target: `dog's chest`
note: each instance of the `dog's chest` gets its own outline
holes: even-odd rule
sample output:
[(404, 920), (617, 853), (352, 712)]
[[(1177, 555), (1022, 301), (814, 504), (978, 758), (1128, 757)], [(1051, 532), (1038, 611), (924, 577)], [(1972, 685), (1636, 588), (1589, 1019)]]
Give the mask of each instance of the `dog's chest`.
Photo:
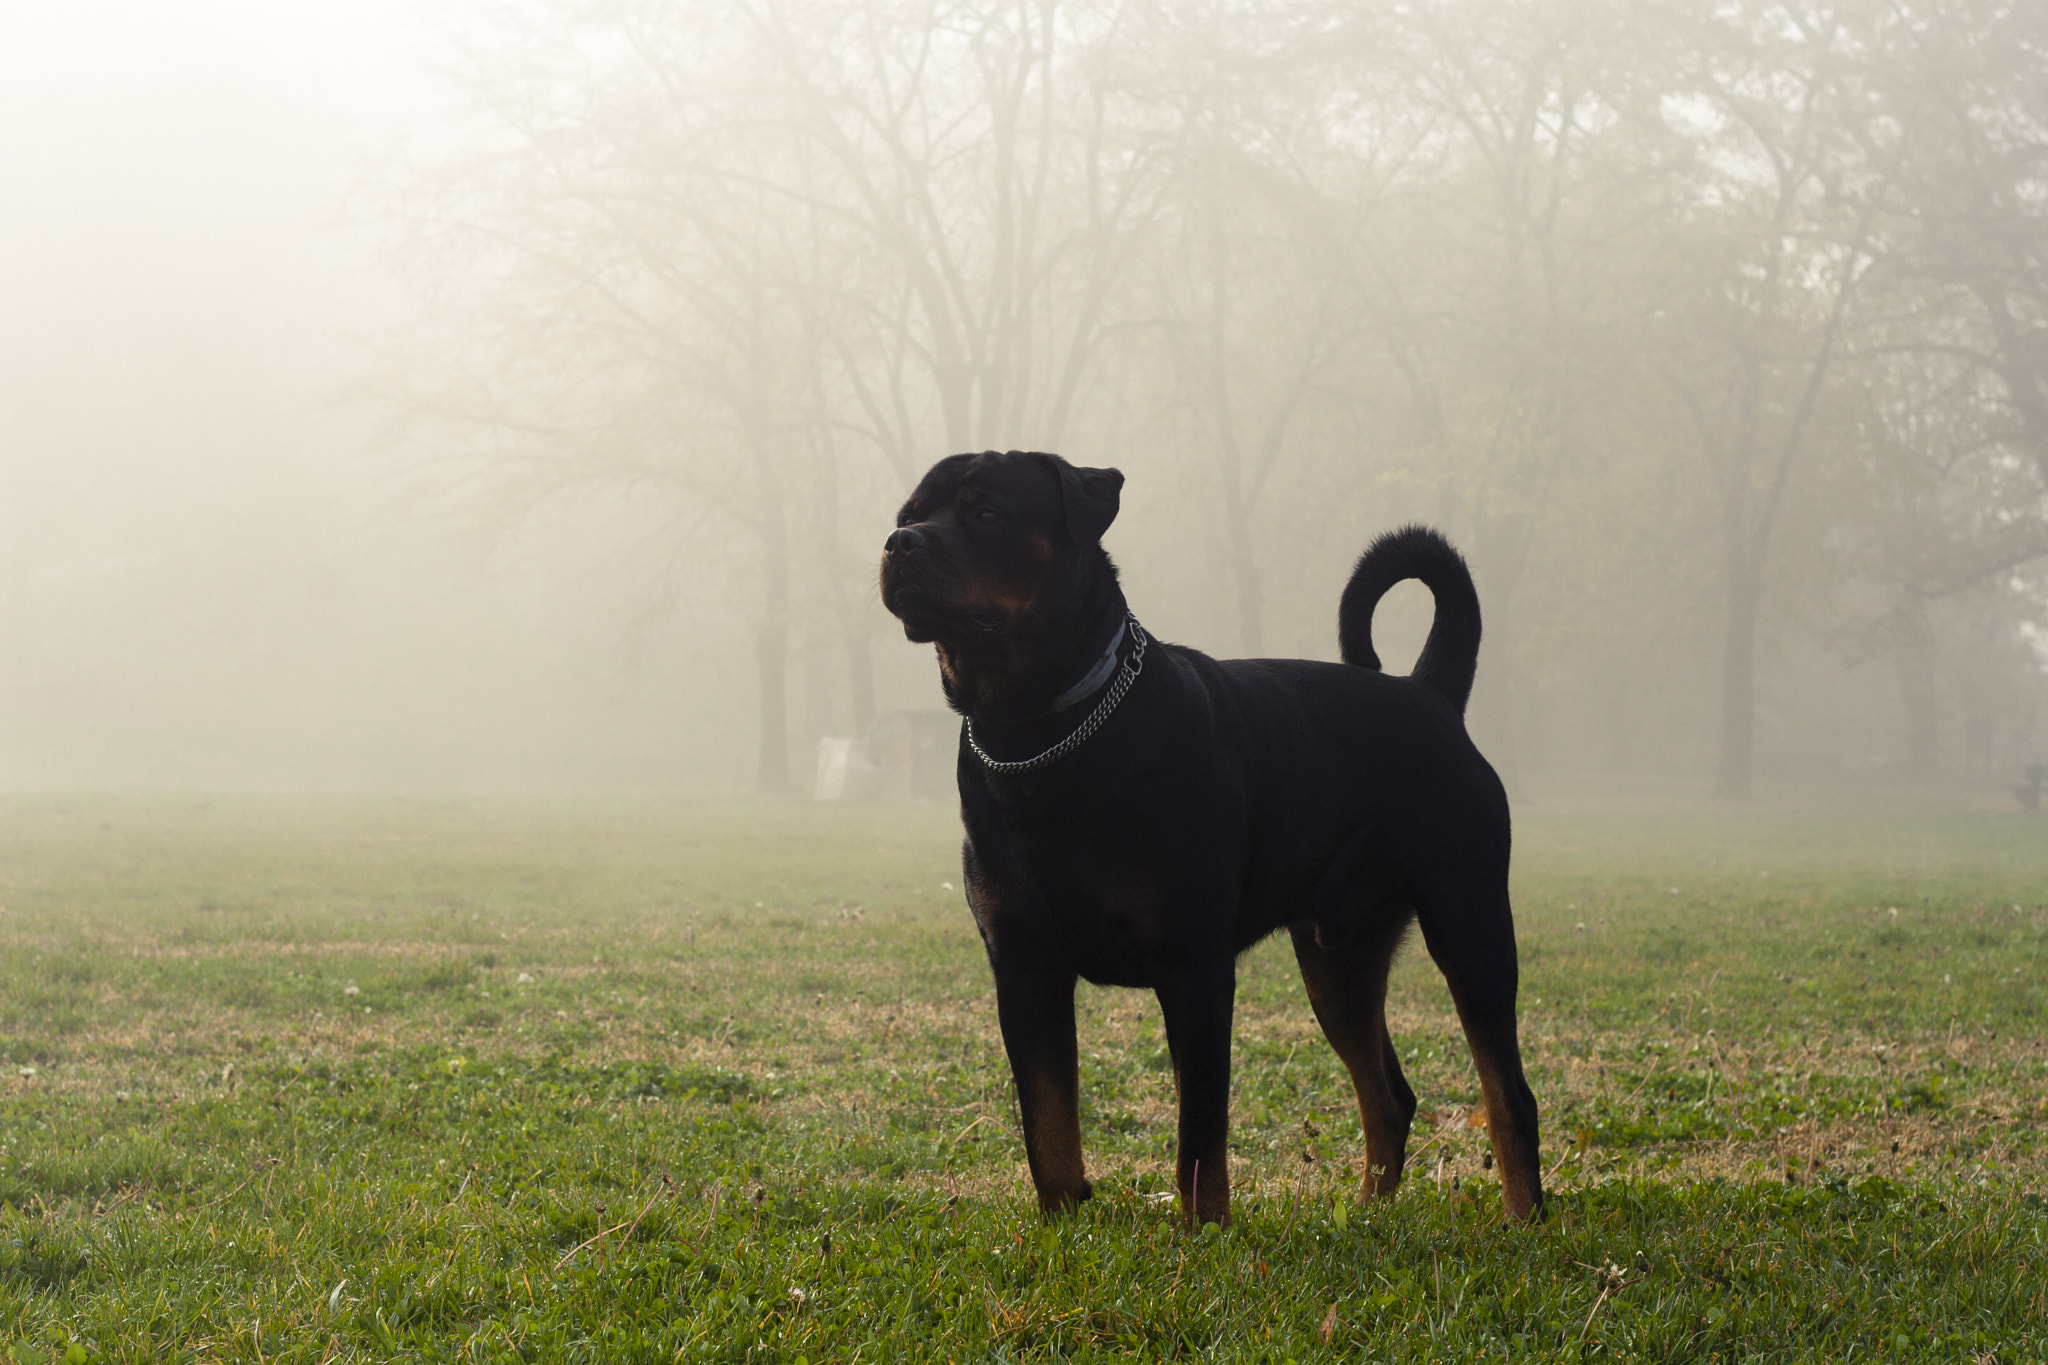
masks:
[(998, 873), (984, 861), (969, 874), (970, 904), (983, 933), (995, 947), (1006, 945), (1061, 959), (1084, 977), (1099, 984), (1143, 985), (1152, 983), (1159, 965), (1181, 937), (1163, 875), (1129, 859), (1104, 860), (1072, 847), (1010, 849)]

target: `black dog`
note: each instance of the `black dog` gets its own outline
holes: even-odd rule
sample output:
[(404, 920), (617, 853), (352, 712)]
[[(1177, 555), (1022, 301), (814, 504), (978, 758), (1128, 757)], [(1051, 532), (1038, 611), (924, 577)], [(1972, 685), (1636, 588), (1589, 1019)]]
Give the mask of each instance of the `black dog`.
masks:
[[(1116, 516), (1122, 476), (1037, 453), (950, 456), (933, 467), (903, 507), (881, 563), (882, 599), (914, 642), (935, 642), (947, 697), (965, 719), (958, 763), (967, 894), (996, 978), (1000, 1025), (1018, 1089), (1029, 1168), (1042, 1207), (1056, 1211), (1090, 1197), (1079, 1136), (1075, 980), (1153, 988), (1161, 1004), (1179, 1097), (1178, 1187), (1188, 1217), (1228, 1220), (1226, 1137), (1236, 956), (1278, 928), (1288, 928), (1316, 1016), (1355, 1084), (1367, 1146), (1366, 1194), (1389, 1195), (1399, 1183), (1415, 1102), (1387, 1032), (1383, 1002), (1391, 959), (1412, 918), (1449, 983), (1477, 1068), (1508, 1210), (1528, 1218), (1542, 1209), (1536, 1103), (1523, 1075), (1516, 1035), (1517, 959), (1507, 885), (1510, 833), (1504, 789), (1462, 726), (1481, 631), (1477, 597), (1463, 560), (1436, 532), (1414, 527), (1379, 538), (1360, 560), (1341, 600), (1341, 664), (1285, 660), (1221, 660), (1149, 639), (1131, 615), (1100, 538)], [(1414, 576), (1436, 595), (1436, 618), (1411, 679), (1382, 674), (1370, 640), (1371, 613), (1386, 589)]]

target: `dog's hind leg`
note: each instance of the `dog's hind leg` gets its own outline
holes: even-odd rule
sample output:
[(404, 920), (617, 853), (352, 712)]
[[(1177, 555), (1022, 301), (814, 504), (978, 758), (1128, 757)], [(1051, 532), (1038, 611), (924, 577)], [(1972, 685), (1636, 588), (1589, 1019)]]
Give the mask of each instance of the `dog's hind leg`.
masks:
[(1524, 1076), (1517, 1038), (1516, 1004), (1518, 968), (1510, 906), (1503, 878), (1444, 877), (1425, 889), (1418, 915), (1428, 948), (1446, 978), (1477, 1070), (1486, 1108), (1490, 1140), (1502, 1176), (1504, 1200), (1510, 1213), (1519, 1218), (1539, 1217), (1543, 1206), (1539, 1152), (1537, 1104)]
[(1049, 1213), (1071, 1209), (1091, 1197), (1092, 1189), (1085, 1177), (1079, 1115), (1078, 1059), (1074, 1010), (1076, 975), (1038, 964), (1025, 964), (991, 954), (996, 976), (999, 1022), (1017, 1088), (1028, 1166), (1042, 1210)]
[(1392, 1195), (1402, 1178), (1407, 1138), (1417, 1103), (1403, 1074), (1385, 1022), (1384, 1000), (1390, 964), (1406, 922), (1405, 915), (1388, 930), (1383, 929), (1374, 940), (1341, 948), (1327, 948), (1318, 941), (1316, 925), (1303, 923), (1290, 929), (1297, 959), (1318, 1022), (1349, 1073), (1355, 1090), (1366, 1141), (1366, 1169), (1362, 1188), (1366, 1197)]

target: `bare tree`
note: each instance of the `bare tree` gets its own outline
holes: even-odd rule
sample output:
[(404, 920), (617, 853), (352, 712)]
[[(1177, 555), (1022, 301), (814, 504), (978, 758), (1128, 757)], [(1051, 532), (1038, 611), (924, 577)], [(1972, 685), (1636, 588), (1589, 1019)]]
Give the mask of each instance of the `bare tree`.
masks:
[[(1760, 633), (1770, 612), (1846, 650), (1861, 618), (1825, 593), (1855, 575), (1892, 592), (1901, 684), (1922, 735), (1930, 688), (1905, 642), (1943, 639), (1938, 602), (1976, 582), (2016, 595), (2010, 575), (2047, 547), (2048, 369), (2041, 19), (2018, 0), (1902, 0), (1889, 7), (1769, 0), (1639, 11), (1596, 0), (1535, 0), (1503, 10), (1440, 0), (1157, 7), (1130, 0), (627, 0), (555, 0), (469, 29), (478, 138), (416, 167), (406, 186), (413, 255), (452, 341), (406, 401), (466, 435), (462, 485), (516, 501), (609, 483), (656, 504), (662, 562), (718, 567), (722, 592), (750, 602), (761, 787), (787, 786), (791, 651), (822, 646), (844, 655), (853, 723), (872, 717), (865, 535), (932, 457), (952, 449), (1135, 442), (1202, 494), (1223, 610), (1246, 653), (1267, 648), (1307, 528), (1352, 525), (1357, 500), (1442, 521), (1470, 550), (1489, 605), (1489, 645), (1473, 728), (1512, 784), (1564, 642), (1611, 661), (1605, 696), (1648, 696), (1671, 661), (1635, 659), (1612, 607), (1691, 601), (1719, 562), (1718, 669), (1685, 655), (1689, 675), (1718, 674), (1717, 791), (1739, 799), (1753, 787)], [(1825, 519), (1801, 500), (1824, 489), (1838, 500)], [(1788, 551), (1810, 586), (1785, 593)]]
[(787, 158), (787, 137), (747, 105), (717, 97), (740, 86), (745, 56), (687, 43), (692, 21), (718, 18), (716, 7), (684, 4), (622, 11), (533, 11), (521, 27), (482, 33), (463, 81), (492, 135), (414, 170), (407, 198), (417, 272), (468, 283), (452, 313), (464, 337), (438, 371), (418, 377), (406, 400), (481, 436), (477, 477), (537, 498), (606, 484), (649, 491), (675, 505), (661, 560), (688, 568), (700, 548), (719, 553), (736, 538), (752, 543), (756, 599), (752, 635), (760, 714), (757, 775), (762, 791), (788, 790), (787, 685), (793, 510), (807, 483), (797, 475), (817, 368), (826, 361), (805, 321), (805, 268), (815, 266), (818, 222), (772, 183)]
[(1283, 464), (1304, 462), (1316, 445), (1315, 425), (1346, 427), (1364, 389), (1365, 335), (1374, 326), (1367, 239), (1378, 200), (1412, 146), (1395, 144), (1387, 134), (1414, 136), (1382, 107), (1369, 107), (1371, 82), (1353, 83), (1331, 41), (1342, 23), (1318, 5), (1268, 15), (1222, 6), (1186, 23), (1178, 69), (1158, 86), (1176, 102), (1180, 137), (1167, 204), (1146, 266), (1142, 311), (1165, 371), (1160, 392), (1170, 397), (1157, 422), (1179, 450), (1199, 452), (1209, 462), (1242, 652), (1257, 656), (1266, 650), (1265, 595), (1259, 521)]
[(1519, 773), (1515, 720), (1522, 577), (1556, 508), (1587, 509), (1578, 494), (1602, 475), (1589, 425), (1635, 375), (1643, 295), (1656, 287), (1654, 236), (1672, 158), (1642, 80), (1632, 27), (1609, 6), (1587, 0), (1547, 0), (1502, 11), (1451, 3), (1388, 6), (1359, 17), (1349, 50), (1378, 53), (1387, 100), (1406, 117), (1400, 175), (1390, 190), (1393, 232), (1376, 245), (1377, 331), (1387, 362), (1407, 377), (1421, 437), (1408, 458), (1436, 493), (1435, 514), (1465, 539), (1488, 603), (1489, 644), (1473, 701), (1473, 727), (1512, 787)]
[(856, 0), (797, 12), (766, 4), (748, 7), (749, 23), (775, 65), (776, 96), (819, 170), (800, 189), (827, 202), (846, 232), (848, 270), (822, 314), (857, 428), (907, 482), (935, 449), (1026, 443), (1055, 448), (1063, 441), (1113, 328), (1119, 288), (1157, 210), (1171, 125), (1161, 126), (1124, 80), (1115, 53), (1140, 41), (1144, 10), (1126, 4), (1053, 0), (939, 6), (902, 0)]
[(1841, 374), (1858, 303), (1874, 262), (1874, 226), (1888, 192), (1883, 172), (1853, 135), (1860, 38), (1827, 7), (1793, 1), (1730, 11), (1719, 24), (1682, 28), (1677, 35), (1700, 155), (1690, 188), (1693, 298), (1672, 309), (1661, 362), (1711, 474), (1719, 517), (1724, 614), (1721, 659), (1721, 722), (1714, 791), (1722, 797), (1746, 801), (1753, 793), (1757, 629), (1769, 581), (1767, 569), (1793, 474), (1811, 454), (1824, 399)]

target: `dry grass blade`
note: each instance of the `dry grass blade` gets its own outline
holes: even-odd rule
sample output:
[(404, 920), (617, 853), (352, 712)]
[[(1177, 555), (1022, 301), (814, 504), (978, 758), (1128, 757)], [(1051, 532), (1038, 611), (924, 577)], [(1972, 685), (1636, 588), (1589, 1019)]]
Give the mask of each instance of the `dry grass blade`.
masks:
[(1610, 1288), (1603, 1287), (1594, 1304), (1589, 1312), (1580, 1332), (1574, 1342), (1574, 1350), (1582, 1344), (1599, 1309), (1610, 1295)]
[(1005, 1132), (1004, 1126), (998, 1121), (988, 1115), (982, 1115), (973, 1120), (951, 1139), (952, 1143), (956, 1144), (962, 1141), (977, 1128), (985, 1124), (992, 1126), (999, 1132)]
[(141, 1195), (151, 1187), (151, 1181), (132, 1185), (112, 1201), (96, 1209), (93, 1215), (97, 1218), (105, 1218), (119, 1208)]
[(672, 1181), (665, 1176), (661, 1186), (633, 1219), (605, 1228), (563, 1254), (552, 1269), (558, 1272), (578, 1253), (604, 1240), (614, 1233), (624, 1231), (628, 1239), (652, 1207), (671, 1191)]
[(190, 1206), (192, 1211), (210, 1209), (228, 1201), (252, 1184), (259, 1174), (273, 1167), (277, 1164), (274, 1160), (257, 1162), (244, 1180), (233, 1189), (216, 1199), (202, 1204)]

